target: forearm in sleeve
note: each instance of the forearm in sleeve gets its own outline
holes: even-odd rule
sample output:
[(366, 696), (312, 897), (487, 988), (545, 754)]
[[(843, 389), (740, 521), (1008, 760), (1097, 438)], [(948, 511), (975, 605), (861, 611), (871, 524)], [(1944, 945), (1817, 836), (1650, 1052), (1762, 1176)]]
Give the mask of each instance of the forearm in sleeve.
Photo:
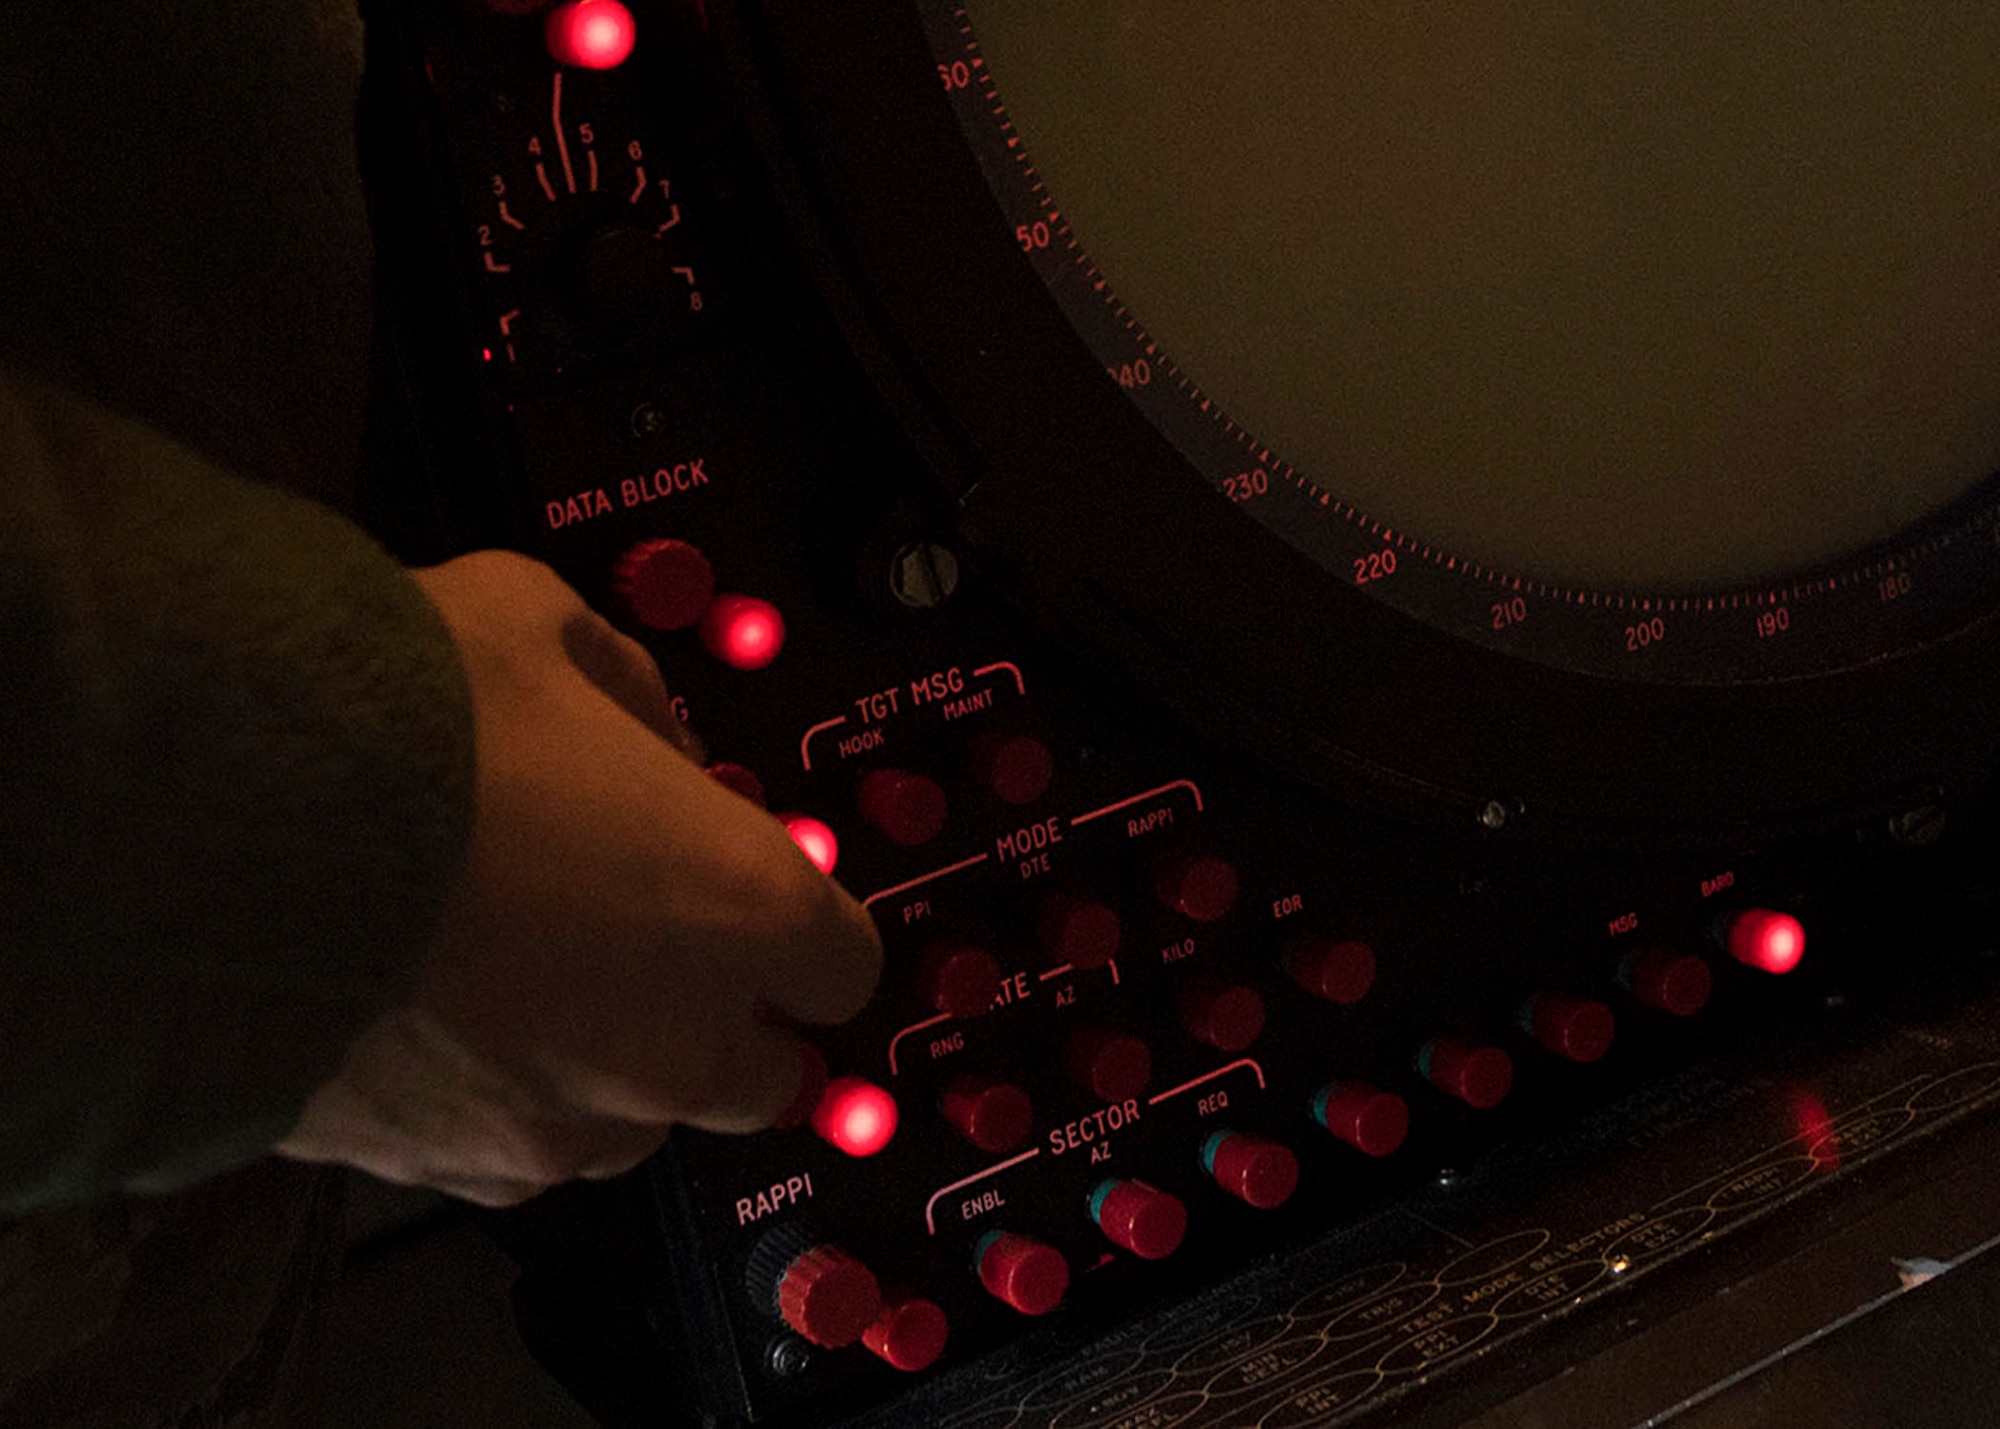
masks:
[(256, 1156), (283, 1135), (362, 1025), (405, 992), (469, 835), (474, 772), (469, 695), (443, 623), (410, 578), (361, 531), (317, 504), (229, 476), (151, 429), (46, 388), (0, 376), (0, 960), (0, 1215), (116, 1191), (166, 1191)]

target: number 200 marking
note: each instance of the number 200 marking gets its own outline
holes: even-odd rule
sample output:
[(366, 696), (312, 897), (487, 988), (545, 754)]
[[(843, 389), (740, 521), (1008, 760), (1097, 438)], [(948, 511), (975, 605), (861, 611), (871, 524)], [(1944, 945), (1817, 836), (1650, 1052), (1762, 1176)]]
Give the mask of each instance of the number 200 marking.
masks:
[(1665, 621), (1660, 617), (1655, 616), (1645, 621), (1625, 627), (1626, 647), (1627, 651), (1637, 651), (1663, 641), (1666, 633)]

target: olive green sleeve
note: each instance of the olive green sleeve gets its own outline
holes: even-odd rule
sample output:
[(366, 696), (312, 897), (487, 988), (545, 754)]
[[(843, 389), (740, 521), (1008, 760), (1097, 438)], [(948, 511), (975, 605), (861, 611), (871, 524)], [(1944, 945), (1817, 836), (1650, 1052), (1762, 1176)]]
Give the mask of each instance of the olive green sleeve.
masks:
[(153, 430), (72, 397), (0, 374), (0, 1214), (119, 1191), (169, 1190), (259, 1155), (292, 1126), (309, 1092), (335, 1069), (350, 1038), (406, 989), (470, 834), (473, 779), (471, 700), (444, 625), (415, 583), (364, 533), (318, 504), (230, 476)]

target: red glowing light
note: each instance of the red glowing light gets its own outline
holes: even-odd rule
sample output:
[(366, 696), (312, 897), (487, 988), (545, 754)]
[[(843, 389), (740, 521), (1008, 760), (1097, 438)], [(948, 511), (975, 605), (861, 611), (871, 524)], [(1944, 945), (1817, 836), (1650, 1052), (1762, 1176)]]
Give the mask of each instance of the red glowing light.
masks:
[(838, 843), (832, 830), (822, 822), (802, 814), (781, 815), (781, 822), (805, 856), (823, 873), (830, 875), (834, 870), (838, 856)]
[(630, 11), (617, 0), (573, 0), (554, 9), (546, 19), (545, 36), (550, 53), (558, 62), (583, 68), (603, 70), (614, 68), (630, 56), (636, 40), (636, 26)]
[(830, 1083), (811, 1119), (815, 1132), (845, 1154), (856, 1157), (872, 1156), (883, 1149), (894, 1136), (898, 1122), (898, 1109), (892, 1096), (881, 1088), (857, 1077), (843, 1077)]
[(1751, 909), (1737, 915), (1728, 926), (1727, 947), (1732, 957), (1743, 964), (1774, 975), (1789, 973), (1800, 963), (1805, 949), (1806, 936), (1801, 922), (1789, 915), (1763, 909)]
[(755, 670), (771, 664), (784, 646), (786, 625), (776, 607), (766, 601), (743, 595), (719, 595), (713, 600), (699, 623), (699, 635), (703, 645), (714, 657), (739, 670)]

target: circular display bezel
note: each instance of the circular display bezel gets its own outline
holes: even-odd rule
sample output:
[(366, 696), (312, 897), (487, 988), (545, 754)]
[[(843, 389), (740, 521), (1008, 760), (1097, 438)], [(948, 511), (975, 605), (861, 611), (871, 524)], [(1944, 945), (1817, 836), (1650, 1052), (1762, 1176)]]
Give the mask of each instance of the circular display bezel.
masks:
[[(1008, 158), (977, 152), (954, 105), (987, 102), (940, 64), (918, 11), (965, 34), (955, 6), (874, 0), (827, 15), (807, 3), (764, 4), (756, 28), (785, 156), (813, 213), (799, 220), (816, 239), (835, 233), (842, 304), (875, 378), (960, 501), (968, 535), (1018, 574), (1023, 598), (1044, 616), (1117, 655), (1129, 671), (1203, 727), (1322, 785), (1420, 817), (1470, 818), (1498, 803), (1516, 828), (1557, 837), (1666, 843), (1811, 826), (1985, 774), (2000, 721), (2000, 559), (1989, 490), (1811, 594), (1813, 617), (1762, 635), (1755, 617), (1808, 597), (1782, 585), (1777, 602), (1702, 596), (1669, 612), (1608, 600), (1552, 601), (1497, 631), (1493, 607), (1519, 592), (1422, 557), (1398, 565), (1395, 603), (1354, 585), (1351, 561), (1394, 546), (1297, 489), (1297, 530), (1251, 518), (1164, 434), (1165, 424), (1134, 402), (1055, 288), (1095, 282), (1070, 255), (1045, 283), (1014, 231), (1042, 210), (1007, 211), (985, 176)], [(1676, 639), (1642, 640), (1630, 631), (1655, 615), (1672, 614)], [(1540, 631), (1541, 653), (1521, 647), (1531, 622)], [(1418, 619), (1409, 601), (1436, 600)]]

